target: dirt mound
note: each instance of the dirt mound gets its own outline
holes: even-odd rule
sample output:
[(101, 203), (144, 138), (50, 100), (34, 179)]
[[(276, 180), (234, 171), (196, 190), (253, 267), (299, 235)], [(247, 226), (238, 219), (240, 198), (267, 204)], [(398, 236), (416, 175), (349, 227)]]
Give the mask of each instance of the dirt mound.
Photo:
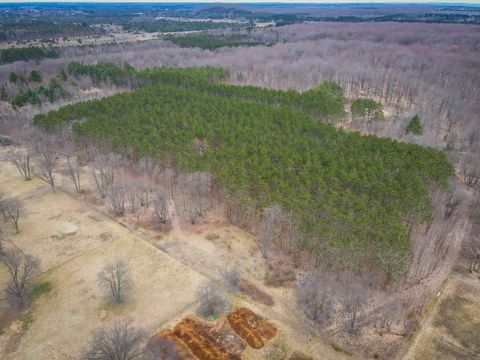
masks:
[(233, 330), (254, 349), (261, 349), (265, 344), (265, 342), (273, 338), (276, 334), (276, 328), (267, 321), (250, 310), (243, 307), (235, 310), (227, 316), (230, 325)]
[(210, 334), (206, 325), (204, 325), (197, 320), (192, 318), (185, 318), (175, 326), (173, 333), (178, 339), (182, 340), (193, 354), (200, 359), (205, 360), (225, 360), (229, 359), (229, 354), (227, 350), (219, 344), (217, 340)]
[(238, 308), (225, 318), (221, 318), (215, 325), (209, 325), (194, 317), (186, 317), (178, 323), (173, 330), (164, 330), (153, 336), (149, 341), (147, 346), (153, 354), (169, 355), (173, 358), (184, 360), (196, 359), (201, 360), (240, 360), (247, 343), (253, 348), (258, 349), (264, 346), (265, 342), (272, 338), (276, 335), (276, 328), (247, 308)]
[(243, 350), (247, 347), (245, 343), (233, 330), (230, 326), (229, 323), (225, 317), (223, 317), (218, 321), (217, 321), (216, 325), (209, 330), (210, 333), (231, 355), (238, 355), (238, 359)]

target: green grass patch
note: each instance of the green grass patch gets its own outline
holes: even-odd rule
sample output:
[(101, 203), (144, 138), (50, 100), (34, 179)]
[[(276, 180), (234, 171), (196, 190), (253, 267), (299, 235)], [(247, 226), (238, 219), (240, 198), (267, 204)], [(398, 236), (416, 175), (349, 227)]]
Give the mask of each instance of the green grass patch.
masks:
[(34, 285), (30, 293), (30, 301), (33, 302), (37, 300), (39, 298), (44, 294), (49, 293), (52, 289), (52, 285), (50, 281), (46, 281), (44, 282), (38, 283)]
[(22, 323), (22, 329), (21, 327), (22, 332), (25, 332), (29, 327), (32, 322), (33, 324), (34, 319), (31, 311), (29, 311), (19, 317)]

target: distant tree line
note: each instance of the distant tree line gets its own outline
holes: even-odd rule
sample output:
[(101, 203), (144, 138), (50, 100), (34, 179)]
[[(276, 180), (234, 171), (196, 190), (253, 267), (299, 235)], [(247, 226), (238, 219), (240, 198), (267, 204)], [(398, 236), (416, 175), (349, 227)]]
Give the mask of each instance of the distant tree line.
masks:
[(230, 23), (206, 21), (180, 21), (160, 19), (159, 20), (149, 21), (134, 21), (128, 22), (123, 26), (126, 31), (139, 30), (147, 32), (172, 32), (193, 31), (215, 29), (220, 29), (229, 28), (234, 25)]
[(58, 50), (52, 48), (30, 47), (26, 47), (22, 48), (9, 48), (1, 51), (0, 56), (0, 63), (3, 64), (19, 61), (40, 60), (44, 58), (55, 58), (59, 56)]
[(262, 43), (255, 41), (250, 41), (249, 40), (237, 35), (223, 36), (218, 36), (206, 34), (191, 34), (189, 35), (166, 35), (162, 39), (170, 41), (182, 47), (197, 47), (212, 50), (217, 48), (226, 47), (251, 46), (261, 45)]

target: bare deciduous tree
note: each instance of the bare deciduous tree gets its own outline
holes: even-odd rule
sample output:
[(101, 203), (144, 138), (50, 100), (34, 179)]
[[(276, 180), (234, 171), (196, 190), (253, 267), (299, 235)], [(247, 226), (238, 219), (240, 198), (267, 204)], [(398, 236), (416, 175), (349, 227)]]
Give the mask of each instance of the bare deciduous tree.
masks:
[(116, 215), (120, 216), (124, 215), (125, 211), (125, 205), (127, 193), (127, 190), (124, 184), (116, 183), (112, 183), (108, 188), (106, 192), (108, 199), (113, 211)]
[(383, 306), (377, 310), (377, 316), (376, 327), (379, 331), (384, 332), (390, 332), (393, 324), (397, 305), (394, 301), (389, 301)]
[(323, 276), (319, 271), (314, 271), (305, 274), (297, 281), (297, 298), (300, 306), (308, 317), (321, 324), (326, 324), (332, 316), (334, 310), (335, 288), (334, 282), (327, 276)]
[(12, 301), (19, 307), (23, 307), (26, 303), (26, 297), (31, 279), (39, 267), (39, 261), (35, 258), (29, 255), (24, 254), (19, 250), (6, 250), (1, 259), (5, 265), (10, 276), (9, 282), (7, 286), (7, 294)]
[(81, 163), (79, 159), (78, 149), (73, 141), (69, 136), (64, 140), (63, 150), (66, 160), (66, 162), (63, 170), (66, 176), (71, 179), (75, 187), (76, 191), (80, 193), (82, 189), (81, 186)]
[(478, 244), (476, 245), (472, 244), (471, 247), (471, 255), (469, 270), (471, 272), (479, 272), (480, 270), (480, 245)]
[(13, 162), (17, 168), (21, 176), (27, 181), (32, 180), (32, 171), (30, 159), (30, 152), (28, 148), (22, 149), (16, 149), (9, 152), (8, 156), (11, 162)]
[(167, 219), (167, 205), (165, 196), (163, 192), (160, 188), (157, 188), (154, 195), (153, 202), (153, 207), (154, 211), (158, 224), (162, 225), (166, 223)]
[(65, 172), (67, 175), (72, 181), (75, 187), (75, 188), (78, 193), (82, 192), (81, 183), (81, 172), (80, 174), (81, 165), (79, 161), (77, 156), (71, 156), (67, 155), (66, 158)]
[(465, 183), (469, 186), (472, 187), (476, 186), (478, 184), (480, 177), (480, 170), (479, 168), (474, 166), (470, 166), (466, 164), (464, 164), (462, 169)]
[(122, 302), (124, 292), (129, 288), (130, 284), (130, 278), (128, 269), (126, 264), (121, 260), (117, 260), (113, 262), (106, 265), (98, 275), (98, 281), (99, 285), (105, 289), (112, 297), (115, 303), (118, 304)]
[(129, 318), (124, 320), (117, 321), (109, 327), (96, 329), (92, 337), (89, 348), (83, 357), (86, 360), (132, 360), (141, 358), (142, 351), (140, 345), (145, 335), (143, 331), (138, 329), (132, 325), (133, 321)]
[(4, 243), (7, 239), (7, 233), (6, 229), (2, 226), (0, 226), (0, 259), (4, 252)]
[(7, 221), (8, 219), (6, 211), (9, 198), (8, 197), (4, 191), (0, 190), (0, 211), (2, 214), (4, 221)]
[(282, 250), (287, 250), (288, 247), (293, 235), (293, 223), (289, 214), (285, 211), (281, 205), (277, 204), (273, 204), (263, 210), (262, 221), (259, 228), (258, 235), (259, 246), (262, 254), (266, 259), (274, 246), (277, 243)]
[(234, 264), (234, 265), (228, 268), (228, 267), (220, 272), (221, 275), (224, 283), (228, 288), (234, 291), (238, 291), (239, 281), (240, 283), (240, 273), (238, 264)]
[(462, 201), (462, 196), (460, 192), (456, 191), (450, 196), (446, 204), (445, 205), (445, 218), (448, 218), (452, 216)]
[(90, 163), (90, 167), (92, 175), (94, 179), (99, 196), (104, 200), (107, 196), (107, 190), (114, 184), (115, 176), (115, 170), (120, 164), (120, 160), (119, 156), (112, 154), (105, 155), (96, 153), (94, 156), (94, 160)]
[(472, 224), (466, 243), (465, 243), (467, 251), (469, 263), (469, 272), (480, 272), (480, 198), (477, 191), (474, 195), (476, 198), (472, 203), (470, 209), (470, 216)]
[(19, 220), (23, 210), (22, 203), (19, 199), (15, 198), (7, 198), (3, 201), (2, 208), (2, 213), (3, 211), (5, 217), (10, 220), (15, 229), (17, 234), (19, 233)]
[(211, 174), (204, 172), (193, 172), (195, 173), (182, 174), (178, 178), (178, 184), (181, 195), (182, 202), (181, 205), (181, 212), (186, 220), (193, 225), (197, 222), (198, 217), (202, 217), (209, 208), (208, 200), (211, 195)]
[(149, 340), (144, 350), (143, 355), (143, 360), (175, 360), (180, 358), (176, 344), (172, 341), (158, 336), (155, 336)]
[(188, 197), (184, 196), (182, 198), (182, 213), (186, 219), (191, 223), (189, 224), (195, 225), (200, 214), (200, 212), (198, 208), (198, 204), (191, 198), (186, 198)]
[(36, 152), (40, 157), (38, 163), (40, 170), (39, 174), (40, 178), (50, 185), (53, 191), (55, 191), (55, 179), (54, 172), (56, 167), (57, 161), (57, 145), (53, 136), (46, 133), (42, 131), (32, 133), (29, 139), (29, 145), (32, 149), (32, 151)]
[(150, 195), (152, 191), (152, 185), (150, 181), (146, 179), (145, 179), (140, 182), (136, 188), (136, 193), (137, 199), (140, 204), (140, 206), (144, 207), (144, 206), (148, 208), (150, 205)]
[(227, 311), (229, 307), (229, 303), (221, 287), (214, 281), (210, 281), (205, 284), (199, 289), (199, 293), (201, 300), (198, 310), (198, 314), (204, 317), (216, 317), (221, 314)]
[(126, 186), (126, 198), (130, 208), (130, 210), (132, 214), (136, 214), (138, 209), (137, 208), (137, 191), (138, 185), (136, 181), (132, 179), (133, 180), (130, 180)]
[(347, 325), (347, 331), (351, 333), (357, 335), (359, 328), (359, 317), (360, 313), (365, 305), (365, 297), (364, 290), (359, 286), (355, 284), (348, 284), (345, 290), (343, 298), (344, 309), (345, 309), (348, 318)]

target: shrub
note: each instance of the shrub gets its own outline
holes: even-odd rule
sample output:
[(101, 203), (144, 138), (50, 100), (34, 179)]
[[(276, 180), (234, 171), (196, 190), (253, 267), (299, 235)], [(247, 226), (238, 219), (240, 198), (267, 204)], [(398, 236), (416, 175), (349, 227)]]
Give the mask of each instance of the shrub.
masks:
[(40, 74), (35, 70), (32, 70), (29, 79), (30, 81), (40, 83), (42, 79)]
[(358, 116), (368, 120), (384, 120), (384, 115), (383, 108), (382, 104), (371, 99), (357, 99), (352, 102), (351, 108), (352, 116)]
[(34, 285), (30, 293), (30, 301), (32, 302), (38, 299), (40, 296), (49, 292), (52, 290), (52, 285), (50, 281), (46, 281)]
[(219, 285), (212, 281), (210, 281), (203, 285), (199, 290), (201, 301), (197, 311), (199, 315), (205, 318), (212, 319), (216, 318), (222, 314), (227, 312), (230, 308), (230, 304), (224, 292)]
[(417, 115), (415, 115), (410, 121), (406, 128), (406, 134), (411, 133), (415, 135), (419, 135), (423, 134), (423, 128), (422, 126), (420, 117)]

